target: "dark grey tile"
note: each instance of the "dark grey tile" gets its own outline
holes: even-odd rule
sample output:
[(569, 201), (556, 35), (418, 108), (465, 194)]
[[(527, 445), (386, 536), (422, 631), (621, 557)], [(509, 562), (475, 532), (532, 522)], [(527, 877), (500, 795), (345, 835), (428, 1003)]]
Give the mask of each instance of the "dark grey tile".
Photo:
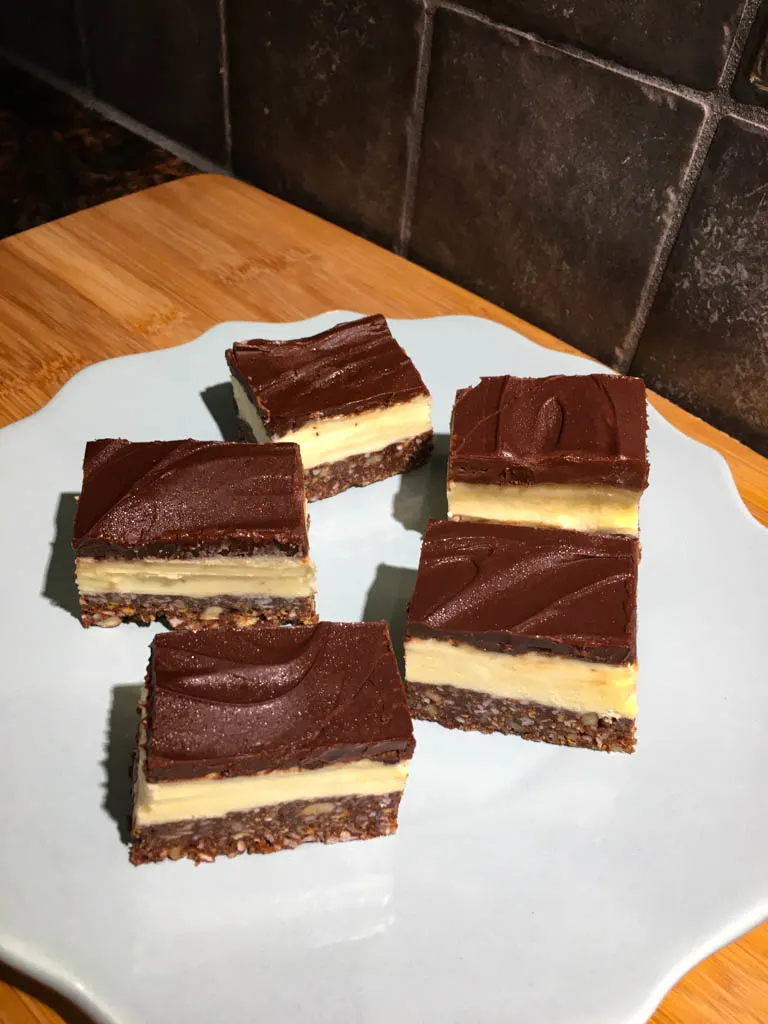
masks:
[(744, 5), (743, 0), (590, 0), (470, 0), (467, 5), (511, 27), (535, 33), (550, 41), (569, 43), (644, 72), (668, 77), (679, 83), (702, 89), (715, 88)]
[(768, 107), (768, 2), (763, 2), (753, 23), (732, 88), (732, 92), (735, 98), (743, 102)]
[(322, 3), (306, 3), (301, 0), (229, 0), (228, 11), (233, 162), (234, 172), (261, 187), (384, 244), (394, 245), (402, 205), (406, 159), (406, 135), (413, 99), (422, 10), (418, 0), (326, 0)]
[(669, 210), (690, 156), (703, 111), (697, 106), (567, 55), (491, 28), (471, 18), (441, 10), (436, 19), (410, 255), (415, 259), (608, 362), (630, 325)]
[(655, 389), (768, 456), (768, 134), (738, 121), (726, 120), (719, 126), (701, 177), (678, 238), (632, 366)]
[(94, 93), (99, 97), (154, 129), (219, 163), (226, 162), (219, 7), (215, 0), (83, 0)]
[(79, 85), (84, 84), (86, 80), (84, 57), (76, 17), (75, 0), (0, 0), (0, 44), (11, 53), (23, 58), (54, 75)]

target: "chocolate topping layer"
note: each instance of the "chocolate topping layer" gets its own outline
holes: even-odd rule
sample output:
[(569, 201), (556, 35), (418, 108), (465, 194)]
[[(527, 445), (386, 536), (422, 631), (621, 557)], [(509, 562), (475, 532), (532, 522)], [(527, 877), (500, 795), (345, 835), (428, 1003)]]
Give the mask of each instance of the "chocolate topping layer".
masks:
[(277, 438), (314, 419), (346, 415), (405, 402), (428, 392), (416, 368), (392, 335), (383, 316), (378, 314), (339, 325), (315, 336), (293, 341), (256, 340), (237, 343), (226, 354), (230, 369), (257, 407), (264, 424), (272, 436)]
[(227, 777), (292, 767), (317, 768), (333, 763), (367, 758), (392, 763), (411, 756), (415, 744), (403, 687), (385, 623), (321, 623), (315, 626), (268, 627), (168, 633), (157, 636), (153, 643), (148, 676), (148, 750), (147, 775), (150, 781), (195, 778), (214, 773)]
[(641, 490), (648, 485), (648, 465), (645, 441), (647, 426), (644, 382), (638, 378), (601, 374), (582, 376), (554, 376), (542, 378), (484, 377), (477, 386), (457, 392), (453, 415), (448, 479), (486, 484), (585, 483)]
[(458, 640), (486, 650), (535, 651), (571, 655), (602, 663), (618, 664), (635, 661), (636, 585), (640, 543), (634, 538), (478, 522), (430, 520), (425, 536), (414, 593), (409, 607), (408, 630), (409, 636)]
[(93, 557), (191, 557), (199, 555), (247, 555), (266, 550), (306, 555), (308, 551), (302, 466), (299, 448), (296, 444), (266, 445), (186, 440), (181, 441), (136, 443), (118, 439), (91, 440), (86, 446), (83, 483), (75, 521), (73, 546), (77, 555)]

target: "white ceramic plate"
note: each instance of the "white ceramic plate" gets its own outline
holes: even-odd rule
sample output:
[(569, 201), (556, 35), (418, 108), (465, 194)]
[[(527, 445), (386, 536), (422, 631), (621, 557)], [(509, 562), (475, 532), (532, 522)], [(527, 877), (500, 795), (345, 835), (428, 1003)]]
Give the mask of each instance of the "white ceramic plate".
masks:
[[(336, 311), (296, 325), (222, 324), (187, 346), (102, 362), (78, 374), (40, 413), (0, 431), (2, 667), (0, 671), (0, 955), (71, 995), (99, 1020), (125, 1024), (231, 1024), (261, 1020), (347, 1023), (626, 1024), (645, 1021), (668, 988), (699, 959), (768, 914), (768, 817), (765, 813), (768, 704), (768, 532), (748, 516), (721, 456), (683, 436), (652, 411), (649, 438), (653, 477), (642, 507), (643, 554), (640, 591), (639, 749), (632, 757), (528, 744), (516, 738), (455, 733), (417, 722), (417, 750), (395, 838), (227, 860), (196, 868), (188, 861), (132, 868), (121, 834), (128, 811), (135, 699), (153, 629), (82, 630), (77, 622), (69, 540), (84, 443), (91, 437), (122, 436), (136, 440), (221, 437), (217, 424), (230, 414), (223, 352), (235, 339), (303, 337), (355, 315)], [(443, 515), (446, 436), (454, 391), (485, 374), (587, 373), (595, 366), (583, 359), (548, 351), (489, 321), (456, 317), (391, 323), (434, 394), (437, 455), (425, 469), (312, 505), (311, 546), (319, 571), (319, 611), (325, 619), (390, 618), (397, 635), (413, 581), (426, 514)]]

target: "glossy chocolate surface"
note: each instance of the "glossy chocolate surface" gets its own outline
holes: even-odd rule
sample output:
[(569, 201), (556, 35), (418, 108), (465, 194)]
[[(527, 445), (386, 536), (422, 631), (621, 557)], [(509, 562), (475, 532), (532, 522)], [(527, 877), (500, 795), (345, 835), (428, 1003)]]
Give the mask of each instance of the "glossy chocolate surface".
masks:
[(647, 425), (644, 382), (638, 378), (598, 374), (582, 376), (555, 376), (542, 378), (486, 377), (476, 386), (457, 393), (452, 422), (449, 476), (451, 480), (483, 484), (525, 484), (548, 483), (593, 484), (640, 490), (647, 486), (648, 466), (645, 440)]
[(154, 638), (148, 675), (148, 778), (154, 781), (200, 777), (212, 773), (230, 777), (293, 767), (310, 769), (365, 758), (394, 763), (410, 756), (414, 748), (412, 726), (386, 623), (322, 623), (315, 626), (267, 627), (165, 633)]
[(578, 533), (570, 531), (474, 522), (430, 520), (424, 539), (416, 583), (408, 614), (408, 635), (458, 640), (488, 650), (515, 652), (540, 651), (580, 657), (598, 662), (618, 664), (635, 661), (636, 593), (639, 544), (635, 538)]
[(82, 487), (74, 528), (73, 545), (77, 555), (93, 557), (192, 557), (200, 555), (245, 555), (263, 551), (305, 555), (308, 551), (302, 464), (297, 444), (271, 445), (184, 440), (180, 441), (135, 443), (117, 438), (89, 441), (85, 452)]
[(314, 336), (292, 341), (254, 340), (235, 344), (226, 354), (230, 369), (258, 409), (261, 419), (271, 436), (277, 438), (314, 419), (347, 415), (409, 401), (428, 392), (416, 368), (392, 335), (383, 316), (375, 315), (337, 326)]

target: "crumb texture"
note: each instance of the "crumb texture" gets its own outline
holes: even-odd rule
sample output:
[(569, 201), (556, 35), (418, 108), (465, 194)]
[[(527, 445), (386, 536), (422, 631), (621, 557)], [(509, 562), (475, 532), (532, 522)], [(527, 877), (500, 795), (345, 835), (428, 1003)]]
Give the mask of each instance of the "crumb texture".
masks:
[(396, 832), (401, 792), (375, 796), (348, 795), (327, 800), (298, 801), (247, 811), (231, 813), (221, 818), (184, 821), (134, 829), (130, 858), (134, 864), (187, 858), (197, 862), (211, 862), (218, 856), (233, 857), (242, 853), (273, 853), (311, 842), (332, 843), (383, 836)]
[(314, 596), (295, 599), (261, 597), (247, 598), (222, 595), (199, 599), (158, 595), (107, 594), (84, 594), (80, 596), (81, 619), (84, 626), (114, 627), (123, 622), (149, 623), (160, 620), (170, 627), (195, 630), (214, 627), (248, 627), (259, 624), (276, 625), (310, 625), (317, 622)]
[(311, 501), (326, 498), (355, 486), (364, 486), (423, 465), (429, 458), (433, 444), (432, 432), (428, 432), (417, 437), (390, 445), (379, 451), (351, 457), (337, 462), (323, 464), (305, 472), (305, 484), (307, 499)]
[(446, 728), (493, 733), (515, 734), (525, 739), (566, 746), (631, 753), (635, 748), (635, 724), (633, 719), (601, 717), (594, 712), (580, 713), (535, 703), (496, 697), (447, 685), (425, 685), (406, 682), (406, 692), (411, 713), (417, 719), (436, 722)]
[[(356, 486), (365, 486), (421, 466), (428, 460), (433, 448), (433, 433), (429, 431), (416, 437), (390, 445), (378, 451), (354, 456), (336, 462), (320, 464), (304, 473), (306, 496), (308, 501), (324, 499)], [(250, 427), (240, 418), (239, 423), (240, 436), (246, 441), (254, 441), (254, 435)]]

